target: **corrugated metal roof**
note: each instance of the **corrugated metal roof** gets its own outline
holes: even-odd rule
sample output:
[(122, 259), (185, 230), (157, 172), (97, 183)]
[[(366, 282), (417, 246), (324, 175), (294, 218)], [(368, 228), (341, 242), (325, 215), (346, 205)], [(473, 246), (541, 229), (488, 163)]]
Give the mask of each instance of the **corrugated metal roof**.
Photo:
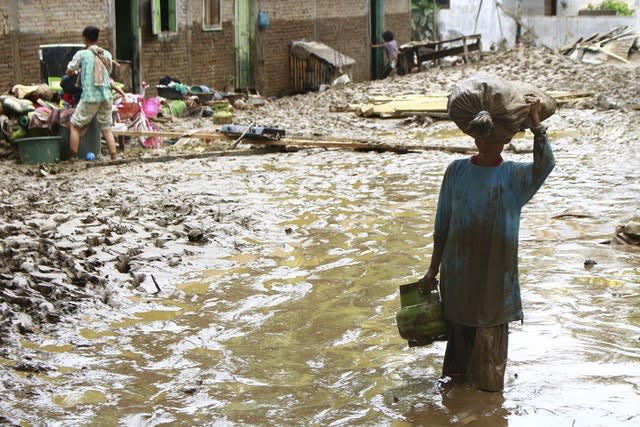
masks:
[(312, 55), (314, 55), (339, 69), (340, 68), (346, 66), (350, 66), (356, 63), (354, 59), (322, 43), (313, 41), (299, 40), (301, 41), (290, 41), (291, 53), (292, 55), (301, 59), (305, 59)]

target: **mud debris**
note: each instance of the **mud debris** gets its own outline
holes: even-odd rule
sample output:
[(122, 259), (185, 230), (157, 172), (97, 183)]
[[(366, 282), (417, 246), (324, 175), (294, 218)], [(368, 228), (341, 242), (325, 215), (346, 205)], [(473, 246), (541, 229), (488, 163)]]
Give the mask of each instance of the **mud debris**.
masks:
[[(16, 336), (38, 332), (72, 314), (86, 301), (116, 306), (120, 287), (138, 288), (150, 278), (140, 271), (149, 263), (161, 262), (171, 267), (181, 263), (188, 250), (184, 248), (160, 255), (151, 250), (164, 251), (171, 242), (182, 241), (192, 245), (213, 244), (233, 240), (216, 239), (216, 233), (229, 237), (252, 225), (249, 217), (234, 213), (233, 201), (219, 200), (208, 205), (196, 200), (173, 200), (168, 193), (164, 203), (141, 201), (139, 194), (116, 191), (117, 182), (130, 180), (126, 171), (116, 173), (105, 168), (99, 175), (106, 185), (104, 191), (86, 192), (72, 200), (66, 196), (83, 184), (77, 181), (73, 168), (53, 165), (40, 174), (5, 155), (0, 166), (5, 182), (0, 192), (0, 345), (16, 343)], [(597, 113), (614, 109), (632, 112), (640, 109), (634, 94), (640, 91), (640, 68), (630, 65), (593, 65), (575, 62), (563, 55), (544, 49), (523, 48), (483, 55), (482, 60), (465, 66), (432, 69), (419, 73), (376, 81), (349, 84), (324, 91), (282, 98), (234, 111), (234, 120), (238, 123), (250, 123), (287, 129), (287, 135), (376, 141), (400, 144), (414, 143), (418, 132), (442, 126), (442, 122), (417, 117), (394, 120), (365, 119), (347, 111), (349, 104), (365, 102), (369, 96), (448, 93), (459, 80), (479, 71), (494, 73), (504, 78), (527, 81), (545, 90), (584, 90), (585, 81), (596, 94), (593, 100), (579, 101), (565, 107), (594, 110), (594, 122), (599, 120)], [(176, 130), (215, 129), (208, 117), (169, 121), (165, 126)], [(171, 185), (179, 185), (180, 178), (168, 176), (163, 184), (170, 190)], [(208, 224), (191, 224), (190, 220), (203, 218), (207, 217)], [(152, 290), (161, 291), (154, 277)]]

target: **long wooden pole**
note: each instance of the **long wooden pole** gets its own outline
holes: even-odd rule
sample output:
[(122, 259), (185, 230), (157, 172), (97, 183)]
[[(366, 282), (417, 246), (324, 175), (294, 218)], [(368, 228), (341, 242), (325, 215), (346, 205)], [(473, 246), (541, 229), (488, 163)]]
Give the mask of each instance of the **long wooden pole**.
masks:
[[(475, 152), (475, 146), (448, 146), (440, 144), (403, 145), (399, 144), (390, 144), (366, 141), (342, 140), (323, 140), (299, 138), (284, 138), (277, 140), (250, 138), (245, 137), (240, 141), (245, 144), (271, 146), (296, 147), (314, 147), (330, 149), (349, 149), (361, 151), (391, 152), (402, 153), (421, 151), (443, 151), (461, 153)], [(143, 137), (154, 136), (164, 138), (194, 138), (206, 140), (215, 140), (228, 143), (235, 147), (238, 141), (221, 133), (197, 132), (153, 131), (112, 130), (114, 137), (120, 136), (133, 137)]]
[(433, 37), (434, 41), (438, 41), (437, 20), (437, 9), (436, 0), (432, 0), (432, 10), (433, 30)]

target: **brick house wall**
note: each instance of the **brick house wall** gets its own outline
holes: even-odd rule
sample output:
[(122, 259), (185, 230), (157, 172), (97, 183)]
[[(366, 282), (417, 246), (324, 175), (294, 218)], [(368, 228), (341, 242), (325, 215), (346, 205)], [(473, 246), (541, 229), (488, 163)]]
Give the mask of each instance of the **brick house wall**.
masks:
[[(355, 59), (356, 63), (351, 70), (351, 78), (357, 82), (370, 78), (371, 41), (369, 9), (371, 0), (263, 0), (259, 6), (271, 16), (271, 27), (263, 31), (255, 27), (254, 38), (254, 68), (256, 88), (265, 96), (289, 94), (290, 88), (288, 41), (304, 39), (322, 42)], [(222, 28), (218, 30), (204, 30), (202, 23), (202, 0), (177, 0), (177, 33), (154, 35), (151, 30), (151, 0), (139, 0), (140, 53), (139, 60), (139, 77), (150, 84), (149, 94), (155, 94), (155, 84), (166, 75), (175, 77), (188, 84), (204, 84), (221, 91), (235, 74), (234, 23), (234, 0), (222, 0)], [(116, 18), (112, 9), (114, 2), (110, 0), (88, 0), (72, 4), (58, 0), (0, 0), (0, 47), (5, 52), (0, 62), (0, 90), (5, 91), (15, 84), (29, 84), (40, 82), (39, 44), (82, 43), (81, 32), (86, 25), (96, 25), (101, 29), (100, 44), (115, 53), (113, 45)], [(394, 32), (399, 43), (409, 42), (410, 26), (410, 0), (385, 0), (384, 27)], [(258, 5), (254, 2), (253, 18), (257, 17)]]
[(178, 1), (177, 21), (178, 25), (178, 33), (157, 35), (152, 34), (150, 18), (150, 0), (143, 0), (141, 4), (141, 13), (142, 53), (141, 58), (142, 76), (150, 85), (148, 93), (155, 94), (155, 86), (161, 78), (168, 75), (179, 79), (184, 83), (206, 85), (213, 89), (222, 90), (234, 74), (235, 62), (233, 16), (233, 1), (223, 1), (222, 30), (204, 30), (203, 25), (203, 14), (201, 1)]
[[(354, 81), (362, 81), (370, 78), (371, 49), (370, 18), (369, 14), (370, 0), (263, 0), (262, 7), (271, 16), (271, 27), (264, 31), (257, 30), (256, 41), (256, 83), (266, 95), (286, 95), (290, 89), (288, 40), (306, 39), (321, 42), (355, 59), (356, 63), (351, 69), (351, 76)], [(394, 32), (399, 44), (410, 42), (410, 0), (385, 0), (385, 8), (384, 27)]]
[(222, 30), (203, 29), (203, 5), (201, 1), (192, 2), (193, 6), (192, 19), (193, 23), (192, 34), (192, 50), (193, 54), (192, 83), (197, 84), (205, 84), (218, 90), (224, 90), (225, 85), (229, 84), (234, 75), (235, 69), (234, 30), (233, 24), (234, 16), (234, 5), (232, 0), (223, 0), (221, 15), (222, 19)]
[(39, 46), (44, 44), (67, 43), (82, 43), (81, 33), (86, 25), (95, 25), (101, 28), (100, 44), (110, 50), (111, 37), (108, 22), (109, 13), (107, 3), (102, 0), (87, 0), (72, 4), (65, 2), (50, 0), (17, 1), (13, 0), (0, 0), (0, 47), (3, 53), (0, 63), (0, 90), (5, 92), (15, 84), (31, 84), (40, 82)]

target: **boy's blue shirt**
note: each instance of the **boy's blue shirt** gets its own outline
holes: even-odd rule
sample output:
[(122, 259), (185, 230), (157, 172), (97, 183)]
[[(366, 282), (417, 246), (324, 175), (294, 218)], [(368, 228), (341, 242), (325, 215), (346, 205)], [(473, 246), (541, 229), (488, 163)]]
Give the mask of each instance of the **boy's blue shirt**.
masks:
[(495, 167), (485, 167), (474, 165), (470, 159), (455, 160), (446, 170), (440, 192), (435, 224), (434, 245), (443, 245), (440, 273), (442, 295), (445, 319), (455, 323), (470, 326), (493, 326), (523, 319), (523, 315), (518, 274), (518, 240), (521, 209), (540, 188), (555, 165), (554, 157), (546, 136), (538, 134), (534, 139), (534, 163), (506, 161)]

